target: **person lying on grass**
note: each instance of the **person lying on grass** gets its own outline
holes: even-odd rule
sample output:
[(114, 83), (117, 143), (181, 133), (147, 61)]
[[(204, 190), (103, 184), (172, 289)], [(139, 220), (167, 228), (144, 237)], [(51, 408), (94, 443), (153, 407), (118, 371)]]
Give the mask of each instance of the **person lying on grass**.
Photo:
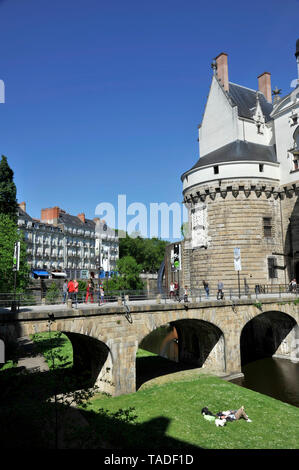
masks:
[(219, 412), (215, 415), (209, 411), (207, 407), (202, 408), (201, 412), (205, 419), (209, 420), (210, 421), (215, 421), (216, 426), (223, 426), (227, 423), (226, 422), (238, 420), (243, 417), (247, 422), (252, 422), (247, 415), (244, 410), (244, 406), (243, 406), (237, 410), (231, 410), (223, 411)]

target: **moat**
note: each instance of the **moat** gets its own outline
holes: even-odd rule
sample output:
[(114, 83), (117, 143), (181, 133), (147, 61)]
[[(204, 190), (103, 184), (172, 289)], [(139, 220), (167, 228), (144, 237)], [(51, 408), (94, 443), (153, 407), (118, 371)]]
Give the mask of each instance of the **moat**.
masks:
[[(242, 366), (243, 378), (238, 378), (231, 380), (231, 383), (238, 385), (269, 396), (280, 401), (299, 407), (299, 363), (293, 363), (291, 360), (270, 357), (254, 361)], [(145, 349), (157, 354), (174, 362), (173, 367), (169, 366), (169, 373), (189, 368), (193, 368), (182, 364), (178, 363), (178, 346), (176, 338), (177, 336), (174, 328), (165, 326), (157, 330), (147, 337), (140, 346)], [(164, 375), (168, 371), (163, 371)]]

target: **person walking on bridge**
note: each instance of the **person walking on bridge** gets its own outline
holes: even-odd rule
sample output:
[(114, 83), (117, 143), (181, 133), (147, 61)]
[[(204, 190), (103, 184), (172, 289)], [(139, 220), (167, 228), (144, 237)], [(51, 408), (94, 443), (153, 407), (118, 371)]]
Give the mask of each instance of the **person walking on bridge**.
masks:
[(217, 296), (217, 300), (223, 300), (224, 296), (223, 289), (224, 286), (222, 281), (218, 280), (218, 287)]
[(73, 301), (75, 289), (73, 280), (71, 278), (68, 284), (68, 298)]
[(78, 294), (78, 289), (79, 285), (76, 279), (73, 281), (74, 287), (74, 300), (76, 303), (76, 309), (78, 305), (77, 306), (78, 298), (77, 300)]

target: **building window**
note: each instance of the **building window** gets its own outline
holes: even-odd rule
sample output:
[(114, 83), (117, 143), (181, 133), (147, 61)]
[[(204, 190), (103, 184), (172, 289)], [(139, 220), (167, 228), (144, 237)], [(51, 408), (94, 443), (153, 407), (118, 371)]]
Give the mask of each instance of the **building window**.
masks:
[(259, 164), (259, 172), (264, 172), (264, 165), (263, 164)]
[(276, 267), (277, 263), (276, 262), (276, 258), (268, 258), (268, 275), (269, 279), (272, 279), (277, 278), (277, 271)]
[(296, 153), (293, 157), (293, 171), (295, 171), (299, 169), (299, 155), (296, 155)]
[(267, 218), (263, 218), (263, 225), (264, 237), (267, 238), (271, 238), (272, 236), (272, 218), (270, 217), (265, 217)]
[(219, 174), (219, 166), (217, 165), (215, 166), (214, 167), (214, 174)]

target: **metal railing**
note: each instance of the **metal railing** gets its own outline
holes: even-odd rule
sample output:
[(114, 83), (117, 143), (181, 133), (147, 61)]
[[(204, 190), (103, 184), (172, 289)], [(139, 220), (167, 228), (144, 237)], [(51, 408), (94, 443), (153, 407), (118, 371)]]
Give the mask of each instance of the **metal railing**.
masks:
[(76, 296), (68, 294), (64, 295), (63, 291), (56, 292), (46, 291), (42, 293), (42, 298), (36, 296), (30, 290), (22, 292), (12, 293), (0, 293), (0, 309), (10, 309), (17, 312), (22, 307), (44, 305), (56, 305), (67, 304), (67, 300), (71, 298), (73, 303), (81, 305), (85, 304), (95, 304), (104, 305), (110, 303), (117, 303), (119, 299), (127, 304), (129, 302), (140, 302), (155, 303), (158, 301), (162, 303), (189, 302), (200, 302), (230, 300), (235, 302), (239, 299), (247, 299), (249, 298), (258, 300), (269, 297), (276, 297), (279, 299), (291, 295), (298, 299), (299, 293), (299, 285), (294, 289), (290, 289), (289, 285), (258, 285), (249, 288), (248, 286), (239, 290), (235, 287), (224, 287), (221, 294), (218, 289), (209, 289), (208, 296), (206, 291), (202, 288), (187, 289), (187, 295), (185, 295), (185, 290), (180, 288), (178, 292), (171, 293), (165, 290), (161, 293), (156, 289), (150, 291), (144, 290), (128, 290), (106, 291), (103, 298), (97, 290), (92, 294), (87, 295), (86, 291), (79, 291)]

